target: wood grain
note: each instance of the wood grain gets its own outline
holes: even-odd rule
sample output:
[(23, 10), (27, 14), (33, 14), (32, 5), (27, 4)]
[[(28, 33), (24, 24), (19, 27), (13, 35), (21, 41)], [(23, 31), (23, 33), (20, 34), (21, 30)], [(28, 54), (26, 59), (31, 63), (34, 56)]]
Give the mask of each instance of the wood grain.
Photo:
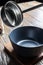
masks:
[[(21, 27), (21, 26), (36, 26), (36, 27), (39, 27), (43, 29), (43, 6), (40, 7), (33, 10), (29, 11), (23, 14), (23, 16), (24, 17), (22, 23), (19, 26), (16, 27), (8, 27), (7, 25), (4, 24), (3, 22), (3, 27), (4, 27), (4, 34), (2, 36), (0, 36), (0, 44), (2, 44), (4, 47), (6, 47), (2, 49), (3, 50), (4, 49), (5, 50), (5, 48), (7, 49), (9, 55), (10, 54), (13, 57), (15, 62), (17, 61), (18, 63), (20, 63), (21, 65), (33, 65), (34, 64), (34, 65), (43, 65), (43, 55), (42, 55), (42, 60), (38, 61), (37, 63), (35, 63), (36, 62), (35, 60), (32, 59), (31, 62), (29, 61), (30, 59), (28, 61), (26, 64), (18, 59), (15, 53), (13, 52), (15, 50), (13, 49), (12, 45), (9, 39), (9, 35), (11, 31), (16, 28)], [(29, 8), (41, 4), (40, 2), (37, 2), (37, 1), (31, 1), (32, 2), (20, 3), (20, 4), (18, 4), (21, 7), (22, 11), (28, 9)], [(0, 19), (0, 22), (2, 21), (2, 19)], [(15, 59), (17, 60), (15, 61)], [(32, 61), (32, 60), (34, 60)], [(1, 17), (0, 17), (1, 18)], [(15, 55), (15, 56), (14, 56)], [(34, 62), (35, 61), (35, 62)], [(30, 63), (29, 62), (30, 62)], [(35, 63), (35, 64), (34, 63)], [(18, 64), (19, 65), (19, 64)]]

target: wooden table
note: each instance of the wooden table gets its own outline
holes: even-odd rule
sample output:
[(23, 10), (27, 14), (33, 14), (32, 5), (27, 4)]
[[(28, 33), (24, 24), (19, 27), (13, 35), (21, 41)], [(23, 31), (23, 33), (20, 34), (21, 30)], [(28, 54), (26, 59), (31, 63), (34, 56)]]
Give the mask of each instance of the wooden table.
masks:
[[(35, 65), (43, 65), (43, 54), (42, 54), (42, 58), (40, 59), (40, 61), (37, 62), (37, 60), (34, 60), (33, 62), (30, 62), (29, 60), (31, 59), (29, 59), (27, 64), (22, 63), (20, 60), (19, 61), (17, 57), (15, 57), (15, 53), (12, 53), (12, 52), (14, 50), (9, 39), (9, 37), (8, 37), (11, 31), (16, 28), (18, 27), (21, 27), (21, 26), (36, 26), (36, 27), (39, 27), (43, 29), (43, 5), (42, 6), (40, 2), (37, 2), (38, 1), (24, 2), (24, 3), (20, 3), (18, 4), (21, 8), (23, 12), (25, 10), (29, 8), (39, 5), (38, 7), (34, 8), (28, 11), (28, 12), (26, 12), (23, 15), (24, 18), (23, 19), (22, 23), (20, 25), (16, 27), (9, 27), (7, 26), (3, 23), (4, 34), (2, 36), (0, 36), (0, 65), (19, 65), (19, 64), (17, 64), (17, 62), (21, 63), (21, 65), (33, 65), (33, 64)], [(1, 17), (0, 17), (0, 22), (2, 21)], [(34, 61), (38, 63), (34, 64)], [(15, 58), (16, 58), (16, 61), (15, 61)], [(7, 50), (7, 53), (6, 53)], [(39, 7), (39, 6), (41, 6)], [(9, 55), (9, 54), (11, 54)], [(13, 56), (11, 57), (11, 56)], [(12, 58), (12, 57), (14, 57)], [(16, 61), (18, 61), (16, 62)], [(10, 55), (11, 55), (11, 56)], [(32, 59), (33, 60), (33, 59)], [(30, 63), (29, 62), (30, 62)]]

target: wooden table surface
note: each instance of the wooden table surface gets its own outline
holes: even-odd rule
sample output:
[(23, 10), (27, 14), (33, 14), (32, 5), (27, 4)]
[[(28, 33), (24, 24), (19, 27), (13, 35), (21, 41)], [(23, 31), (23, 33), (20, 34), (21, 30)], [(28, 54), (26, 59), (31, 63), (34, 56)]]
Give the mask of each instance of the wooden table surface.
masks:
[[(36, 26), (36, 27), (39, 27), (43, 29), (43, 5), (41, 5), (42, 3), (36, 1), (31, 1), (31, 2), (24, 2), (24, 3), (19, 3), (18, 5), (21, 7), (22, 11), (25, 11), (26, 9), (31, 8), (31, 7), (38, 6), (38, 7), (35, 8), (34, 9), (30, 10), (28, 12), (26, 12), (23, 14), (23, 20), (22, 23), (18, 26), (17, 27), (9, 27), (5, 25), (3, 22), (3, 29), (4, 29), (4, 32), (2, 36), (0, 35), (0, 65), (20, 65), (16, 63), (15, 60), (13, 60), (13, 58), (10, 57), (6, 52), (5, 48), (7, 49), (7, 51), (9, 51), (9, 53), (12, 55), (12, 57), (14, 57), (15, 58), (14, 53), (13, 53), (13, 55), (12, 55), (13, 48), (9, 39), (9, 37), (8, 37), (10, 33), (14, 29), (22, 26)], [(43, 58), (35, 64), (34, 65), (43, 65)], [(26, 65), (33, 65), (34, 61), (33, 61), (33, 63), (32, 62), (30, 64), (26, 64)], [(0, 15), (0, 22), (2, 22), (2, 20)], [(21, 65), (25, 65), (25, 64), (21, 63)], [(1, 14), (1, 11), (0, 11), (0, 14)], [(42, 54), (42, 57), (43, 57), (43, 54)], [(16, 59), (19, 62), (18, 59)], [(38, 6), (38, 5), (40, 5)], [(2, 28), (0, 27), (0, 28)], [(29, 63), (29, 61), (28, 62)], [(40, 6), (40, 7), (39, 7)], [(0, 25), (1, 26), (1, 25)]]

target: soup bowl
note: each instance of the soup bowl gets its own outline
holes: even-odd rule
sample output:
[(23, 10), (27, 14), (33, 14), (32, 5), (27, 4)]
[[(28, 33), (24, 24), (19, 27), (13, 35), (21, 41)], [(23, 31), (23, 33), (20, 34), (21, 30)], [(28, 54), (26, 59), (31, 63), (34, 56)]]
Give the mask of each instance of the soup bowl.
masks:
[(37, 27), (29, 26), (23, 26), (25, 27), (20, 27), (15, 29), (10, 33), (9, 37), (11, 41), (12, 45), (14, 49), (14, 50), (18, 56), (25, 57), (35, 57), (40, 55), (43, 51), (43, 29)]

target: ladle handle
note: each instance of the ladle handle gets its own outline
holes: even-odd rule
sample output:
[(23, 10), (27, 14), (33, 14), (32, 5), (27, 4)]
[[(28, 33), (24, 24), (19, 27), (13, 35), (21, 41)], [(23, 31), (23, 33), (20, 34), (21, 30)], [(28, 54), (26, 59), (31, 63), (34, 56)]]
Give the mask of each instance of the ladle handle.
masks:
[(25, 13), (29, 11), (33, 10), (42, 6), (43, 6), (43, 3), (40, 4), (35, 6), (34, 6), (23, 11), (21, 12), (24, 13)]

